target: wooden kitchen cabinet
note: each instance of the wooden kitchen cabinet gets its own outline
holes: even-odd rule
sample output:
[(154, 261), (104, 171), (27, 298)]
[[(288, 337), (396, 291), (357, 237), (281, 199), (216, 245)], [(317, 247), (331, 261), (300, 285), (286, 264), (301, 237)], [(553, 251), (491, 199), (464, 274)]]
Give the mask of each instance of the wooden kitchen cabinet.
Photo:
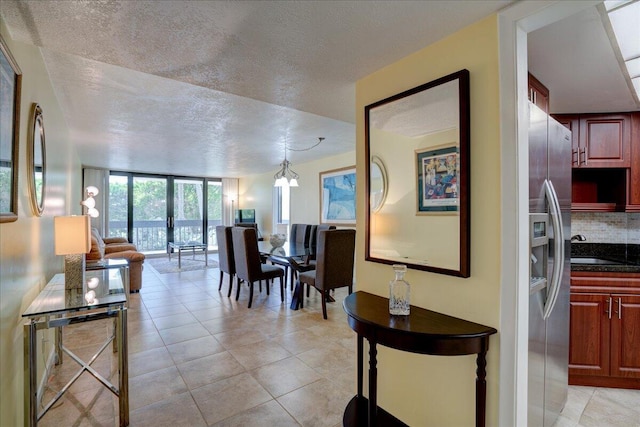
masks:
[(606, 114), (602, 115), (580, 115), (580, 127), (578, 161), (578, 167), (622, 168), (630, 167), (631, 127), (631, 119), (629, 114)]
[(640, 378), (640, 295), (626, 295), (612, 294), (614, 311), (611, 326), (611, 375), (617, 377)]
[(614, 273), (572, 272), (571, 282), (572, 288), (570, 299), (570, 338), (569, 361), (569, 383), (573, 385), (584, 385), (640, 389), (640, 273)]
[(569, 363), (569, 375), (609, 376), (610, 370), (609, 344), (610, 340), (610, 324), (607, 313), (609, 294), (572, 294), (570, 298), (570, 340)]
[(631, 113), (617, 113), (615, 114), (591, 114), (569, 115), (557, 115), (553, 117), (572, 131), (572, 168), (629, 168), (631, 163)]
[(548, 114), (549, 112), (549, 90), (536, 78), (530, 73), (528, 75), (528, 97), (529, 101), (530, 101)]
[(572, 211), (603, 212), (625, 211), (630, 212), (640, 212), (640, 112), (626, 113), (597, 114), (565, 114), (555, 115), (553, 117), (572, 132)]
[(640, 112), (635, 112), (631, 114), (631, 165), (628, 174), (627, 188), (628, 190), (626, 210), (628, 212), (640, 212)]

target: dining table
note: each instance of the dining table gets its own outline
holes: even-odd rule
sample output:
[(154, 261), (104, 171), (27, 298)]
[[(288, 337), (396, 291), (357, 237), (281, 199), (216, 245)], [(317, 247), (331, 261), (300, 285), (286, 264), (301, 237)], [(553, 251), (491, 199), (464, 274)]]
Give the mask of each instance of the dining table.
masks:
[[(286, 261), (289, 265), (291, 269), (291, 280), (293, 283), (294, 270), (296, 264), (306, 263), (305, 258), (310, 256), (315, 255), (315, 249), (311, 246), (300, 243), (292, 242), (285, 242), (283, 246), (275, 247), (267, 240), (258, 242), (258, 249), (261, 255), (266, 257), (270, 257)], [(297, 310), (300, 306), (303, 295), (303, 286), (298, 281), (295, 285), (290, 306), (291, 310)]]

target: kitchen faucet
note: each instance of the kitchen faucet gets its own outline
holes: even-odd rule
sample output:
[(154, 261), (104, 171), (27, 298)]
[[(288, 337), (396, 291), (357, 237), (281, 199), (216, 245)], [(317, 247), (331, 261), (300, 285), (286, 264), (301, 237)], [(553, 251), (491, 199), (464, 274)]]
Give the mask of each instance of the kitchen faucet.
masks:
[(587, 239), (584, 235), (580, 234), (575, 234), (577, 235), (572, 236), (570, 241), (572, 242), (574, 241), (578, 241), (582, 242), (587, 240)]

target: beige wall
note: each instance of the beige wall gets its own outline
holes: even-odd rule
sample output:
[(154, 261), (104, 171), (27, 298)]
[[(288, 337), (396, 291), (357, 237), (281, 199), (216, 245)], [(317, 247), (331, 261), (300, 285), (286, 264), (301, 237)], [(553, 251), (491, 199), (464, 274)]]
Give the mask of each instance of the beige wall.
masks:
[[(364, 117), (361, 113), (366, 105), (459, 70), (468, 69), (470, 73), (471, 113), (471, 277), (465, 279), (412, 270), (405, 276), (411, 285), (411, 302), (415, 305), (498, 328), (500, 319), (500, 145), (498, 36), (496, 16), (491, 16), (374, 73), (358, 81), (356, 87), (356, 106), (357, 110), (356, 147), (358, 189), (365, 189)], [(378, 374), (378, 404), (410, 425), (462, 426), (474, 424), (475, 374), (475, 356), (441, 357), (410, 354), (379, 347)], [(388, 296), (388, 282), (393, 276), (391, 266), (364, 261), (364, 194), (358, 191), (358, 222), (356, 272), (358, 289), (384, 296)], [(499, 336), (492, 336), (487, 366), (488, 402), (487, 425), (498, 425)]]
[[(39, 49), (32, 46), (12, 41), (4, 23), (0, 21), (0, 31), (22, 71), (22, 84), (19, 156), (18, 199), (18, 221), (0, 224), (0, 426), (14, 426), (23, 425), (23, 321), (21, 315), (42, 288), (54, 274), (62, 270), (62, 259), (53, 255), (53, 215), (80, 213), (80, 187), (81, 180), (79, 159), (69, 144), (68, 130), (54, 93)], [(39, 104), (43, 110), (46, 144), (46, 180), (45, 209), (42, 217), (36, 217), (32, 213), (28, 195), (26, 164), (28, 125), (33, 102)], [(38, 350), (39, 363), (50, 353), (51, 346), (47, 345), (46, 351)]]
[[(312, 162), (299, 164), (292, 161), (292, 167), (300, 176), (299, 187), (291, 189), (291, 223), (297, 223), (318, 224), (320, 219), (319, 202), (319, 173), (326, 171), (355, 165), (355, 152), (351, 152), (340, 155), (325, 158)], [(273, 179), (274, 172), (240, 178), (240, 203), (243, 208), (255, 208), (260, 230), (265, 237), (273, 232)]]

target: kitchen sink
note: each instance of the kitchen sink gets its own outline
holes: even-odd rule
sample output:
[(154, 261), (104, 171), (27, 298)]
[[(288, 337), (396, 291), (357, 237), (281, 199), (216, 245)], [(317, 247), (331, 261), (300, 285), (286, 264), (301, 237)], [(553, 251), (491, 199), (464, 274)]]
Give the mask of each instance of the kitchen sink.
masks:
[(625, 263), (615, 261), (607, 260), (607, 259), (587, 257), (572, 257), (570, 262), (572, 264), (595, 265), (621, 265)]

